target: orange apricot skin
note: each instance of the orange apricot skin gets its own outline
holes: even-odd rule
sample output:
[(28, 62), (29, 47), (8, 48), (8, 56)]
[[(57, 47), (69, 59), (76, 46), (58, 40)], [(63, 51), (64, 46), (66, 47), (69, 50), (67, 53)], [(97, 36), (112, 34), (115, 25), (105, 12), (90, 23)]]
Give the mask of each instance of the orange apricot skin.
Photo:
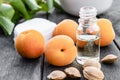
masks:
[(49, 63), (55, 66), (65, 66), (73, 62), (75, 58), (77, 53), (77, 49), (74, 44), (73, 40), (69, 37), (65, 35), (60, 35), (56, 36), (50, 39), (48, 43), (45, 48), (45, 57), (48, 62)]
[[(107, 46), (112, 43), (112, 42), (115, 38), (115, 34), (111, 21), (107, 19), (103, 18), (99, 19), (98, 19), (97, 23), (100, 29), (100, 46), (102, 47)], [(95, 42), (98, 46), (99, 43), (97, 39)]]
[(17, 51), (21, 56), (25, 58), (34, 59), (39, 57), (43, 54), (45, 42), (44, 38), (41, 33), (35, 30), (28, 30), (26, 31), (25, 31), (19, 34), (20, 35), (16, 38), (15, 43), (15, 47)]
[(77, 46), (80, 48), (84, 48), (87, 44), (87, 42), (85, 41), (77, 40)]
[(61, 21), (56, 27), (53, 33), (53, 36), (60, 35), (66, 35), (72, 38), (75, 44), (76, 42), (76, 29), (78, 26), (78, 22), (77, 24), (74, 20), (68, 19), (64, 19), (66, 20)]

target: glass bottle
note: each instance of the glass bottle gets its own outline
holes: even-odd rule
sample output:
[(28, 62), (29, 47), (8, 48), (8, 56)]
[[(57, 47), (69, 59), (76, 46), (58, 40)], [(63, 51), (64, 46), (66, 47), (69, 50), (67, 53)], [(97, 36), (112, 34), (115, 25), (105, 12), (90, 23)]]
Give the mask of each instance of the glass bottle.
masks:
[(78, 51), (77, 55), (76, 60), (79, 64), (83, 64), (87, 59), (91, 59), (98, 60), (99, 62), (100, 48), (100, 40), (99, 42), (100, 34), (100, 30), (98, 25), (97, 24), (97, 17), (96, 19), (97, 12), (96, 8), (88, 6), (89, 7), (83, 7), (81, 8), (79, 13), (80, 17), (79, 22), (79, 26), (77, 28), (76, 32), (76, 36), (77, 40), (76, 45)]

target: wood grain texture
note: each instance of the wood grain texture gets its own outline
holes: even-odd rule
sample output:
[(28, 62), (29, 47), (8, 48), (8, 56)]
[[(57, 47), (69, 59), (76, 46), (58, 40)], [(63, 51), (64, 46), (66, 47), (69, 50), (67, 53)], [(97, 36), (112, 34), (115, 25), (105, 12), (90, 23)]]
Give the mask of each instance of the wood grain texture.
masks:
[[(103, 80), (119, 80), (119, 76), (116, 75), (119, 75), (120, 71), (119, 67), (120, 69), (120, 61), (118, 58), (117, 62), (113, 63), (115, 64), (108, 65), (101, 63), (102, 67), (102, 71), (103, 71), (105, 75), (105, 79)], [(43, 76), (44, 74), (43, 79), (44, 80), (48, 80), (47, 77), (48, 74), (54, 70), (60, 70), (64, 71), (64, 69), (70, 66), (72, 66), (78, 68), (82, 74), (82, 70), (81, 65), (77, 64), (75, 60), (72, 64), (71, 64), (67, 66), (62, 67), (58, 67), (50, 65), (45, 59), (44, 64), (44, 71)], [(75, 17), (68, 14), (57, 12), (59, 11), (55, 11), (50, 15), (49, 14), (48, 19), (51, 21), (58, 23), (64, 19), (72, 19), (76, 21), (77, 23), (78, 17)], [(114, 42), (112, 42), (109, 46), (101, 48), (100, 58), (102, 58), (108, 54), (112, 53), (110, 54), (116, 54), (114, 55), (120, 56), (119, 52), (120, 54), (120, 52), (118, 48), (116, 46)], [(81, 79), (74, 79), (76, 80), (87, 80), (83, 77), (83, 75)], [(69, 78), (64, 79), (67, 80), (74, 80), (70, 78)]]
[(110, 9), (106, 12), (98, 16), (102, 18), (107, 18), (108, 19), (112, 22), (114, 30), (115, 30), (116, 36), (115, 41), (119, 48), (120, 50), (120, 17), (119, 19), (120, 13), (120, 3), (119, 5), (120, 1), (120, 0), (113, 0), (113, 3)]
[(120, 73), (119, 75), (120, 71), (120, 61), (119, 56), (120, 58), (120, 52), (114, 43), (110, 44), (109, 46), (101, 48), (101, 58), (102, 58), (107, 55), (109, 54), (113, 54), (117, 56), (118, 56), (118, 60), (116, 62), (112, 64), (105, 64), (101, 63), (102, 69), (103, 73), (104, 71), (105, 79), (103, 80), (119, 80), (120, 76), (119, 78)]
[[(39, 59), (31, 60), (25, 59), (20, 56), (17, 52), (14, 47), (13, 37), (13, 33), (12, 36), (5, 36), (1, 30), (0, 39), (0, 80), (41, 80), (43, 63), (43, 57), (37, 58)], [(47, 18), (45, 14), (36, 14), (35, 17)]]
[(42, 57), (41, 59), (31, 60), (24, 59), (20, 56), (18, 54), (15, 50), (13, 43), (13, 38), (11, 37), (0, 37), (0, 80), (39, 80), (40, 78), (41, 70), (40, 68), (41, 64), (40, 64), (42, 60), (41, 61)]

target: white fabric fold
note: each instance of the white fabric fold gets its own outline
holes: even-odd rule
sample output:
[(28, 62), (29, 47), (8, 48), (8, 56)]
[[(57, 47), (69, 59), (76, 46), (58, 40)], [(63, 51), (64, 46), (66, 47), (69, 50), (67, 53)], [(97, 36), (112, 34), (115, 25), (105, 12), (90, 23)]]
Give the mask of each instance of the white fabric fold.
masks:
[(39, 31), (44, 37), (44, 38), (47, 44), (48, 41), (52, 36), (54, 30), (56, 26), (56, 23), (50, 21), (42, 18), (33, 18), (33, 19), (26, 21), (17, 25), (16, 26), (14, 30), (14, 42), (16, 38), (21, 32), (28, 30), (32, 30), (31, 29)]

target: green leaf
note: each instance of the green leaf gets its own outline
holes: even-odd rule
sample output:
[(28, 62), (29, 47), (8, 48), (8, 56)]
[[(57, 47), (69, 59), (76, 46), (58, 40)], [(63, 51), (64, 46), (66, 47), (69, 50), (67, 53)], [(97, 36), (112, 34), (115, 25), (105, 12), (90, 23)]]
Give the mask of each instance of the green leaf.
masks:
[(13, 16), (15, 11), (14, 10), (11, 5), (3, 3), (3, 4), (0, 5), (0, 16), (3, 16), (11, 20)]
[(0, 16), (0, 25), (3, 30), (6, 36), (7, 35), (11, 35), (12, 32), (14, 27), (14, 23), (12, 22), (10, 22), (12, 21), (7, 18), (2, 16)]
[(2, 0), (0, 0), (0, 6), (2, 4)]
[(41, 9), (39, 10), (43, 11), (48, 12), (48, 7), (46, 3), (42, 2), (38, 4), (41, 6)]
[(63, 7), (62, 9), (61, 4), (59, 0), (54, 0), (54, 7), (60, 11), (64, 12)]
[(2, 0), (3, 3), (9, 3), (11, 1), (9, 0)]
[(40, 10), (41, 7), (37, 4), (36, 0), (24, 0), (24, 1), (31, 10), (34, 11)]
[(22, 17), (23, 16), (19, 13), (20, 12), (16, 10), (14, 15), (12, 19), (12, 22), (17, 23)]
[(51, 13), (54, 7), (53, 4), (53, 0), (47, 0), (48, 12), (49, 13)]
[(25, 19), (30, 19), (31, 18), (28, 13), (24, 4), (22, 1), (23, 0), (10, 0), (10, 4), (17, 10), (21, 13), (23, 14), (21, 15), (23, 15)]

